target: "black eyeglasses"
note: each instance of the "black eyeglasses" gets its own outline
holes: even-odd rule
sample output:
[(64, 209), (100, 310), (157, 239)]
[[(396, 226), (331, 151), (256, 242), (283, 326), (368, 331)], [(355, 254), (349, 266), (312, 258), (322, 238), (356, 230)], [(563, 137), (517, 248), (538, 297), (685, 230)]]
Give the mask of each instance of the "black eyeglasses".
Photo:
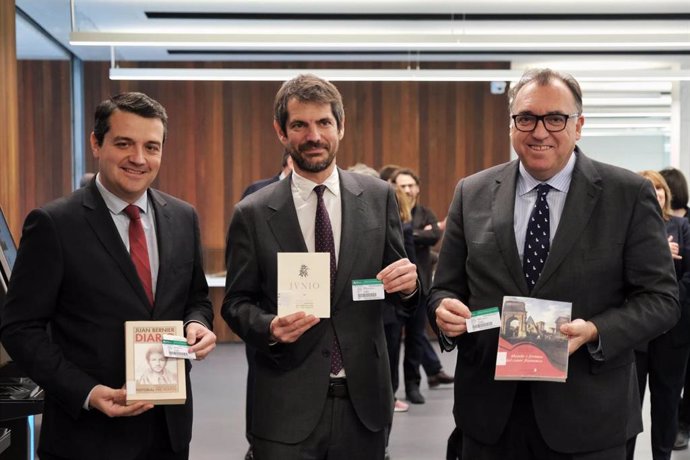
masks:
[(510, 116), (513, 120), (515, 128), (519, 131), (524, 132), (530, 132), (536, 129), (538, 122), (541, 121), (548, 132), (558, 132), (563, 131), (566, 127), (568, 119), (580, 117), (578, 113), (568, 115), (564, 114), (555, 113), (538, 116), (530, 114), (519, 114)]

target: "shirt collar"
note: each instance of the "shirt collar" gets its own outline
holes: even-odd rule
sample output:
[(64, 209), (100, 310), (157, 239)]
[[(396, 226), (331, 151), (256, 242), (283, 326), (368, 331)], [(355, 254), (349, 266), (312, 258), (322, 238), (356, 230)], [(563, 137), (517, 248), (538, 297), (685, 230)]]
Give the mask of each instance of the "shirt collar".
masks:
[[(96, 176), (96, 185), (107, 206), (111, 213), (116, 214), (120, 214), (130, 203), (127, 202), (111, 192), (103, 185), (100, 179), (100, 172)], [(143, 193), (141, 197), (131, 204), (137, 205), (143, 213), (148, 213), (148, 202), (147, 193)]]
[(556, 190), (566, 193), (569, 189), (576, 160), (577, 154), (574, 150), (564, 168), (551, 178), (544, 182), (538, 180), (533, 177), (529, 173), (524, 167), (521, 161), (519, 164), (519, 172), (517, 188), (518, 196), (521, 196), (531, 191), (538, 185), (542, 183), (548, 184)]
[[(292, 177), (292, 187), (293, 193), (296, 191), (305, 202), (313, 190), (318, 184), (308, 179), (301, 176), (295, 171), (293, 170), (291, 177)], [(340, 185), (338, 172), (338, 168), (335, 167), (332, 173), (323, 183), (329, 191), (337, 197), (340, 195)]]

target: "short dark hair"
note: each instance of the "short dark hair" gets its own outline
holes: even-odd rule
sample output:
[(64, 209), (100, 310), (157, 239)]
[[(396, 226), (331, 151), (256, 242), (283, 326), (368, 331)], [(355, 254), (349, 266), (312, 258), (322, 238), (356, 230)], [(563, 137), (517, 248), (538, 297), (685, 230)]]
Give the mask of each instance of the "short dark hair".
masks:
[(401, 166), (394, 164), (390, 164), (383, 166), (379, 171), (379, 177), (383, 180), (390, 182), (391, 180), (392, 175), (398, 170), (402, 168)]
[(400, 168), (393, 173), (389, 181), (395, 184), (398, 176), (402, 174), (404, 174), (412, 177), (417, 185), (419, 186), (420, 185), (420, 181), (418, 175), (412, 169), (408, 168)]
[(689, 199), (688, 185), (685, 177), (681, 171), (675, 168), (670, 167), (664, 169), (659, 172), (666, 182), (671, 192), (671, 204), (670, 202), (671, 209), (685, 209), (688, 203)]
[(582, 114), (583, 110), (582, 93), (579, 83), (572, 75), (547, 68), (541, 69), (529, 69), (523, 73), (520, 79), (516, 84), (511, 86), (509, 93), (509, 109), (512, 115), (513, 104), (516, 96), (523, 87), (533, 82), (540, 86), (545, 86), (554, 80), (558, 80), (564, 83), (568, 88), (572, 94), (576, 105), (577, 114)]
[(125, 92), (117, 95), (103, 101), (98, 105), (95, 112), (94, 135), (99, 146), (102, 146), (104, 138), (110, 127), (109, 121), (110, 117), (115, 110), (119, 110), (135, 114), (145, 118), (157, 118), (161, 120), (164, 130), (163, 139), (164, 143), (167, 136), (167, 124), (168, 118), (165, 108), (158, 102), (145, 94), (137, 92)]
[(312, 74), (301, 74), (296, 77), (285, 82), (281, 87), (276, 95), (274, 103), (274, 119), (280, 127), (283, 133), (286, 133), (286, 125), (288, 117), (288, 111), (287, 107), (290, 100), (294, 98), (301, 102), (305, 102), (330, 104), (332, 113), (336, 121), (338, 131), (342, 131), (344, 116), (344, 109), (341, 95), (336, 87), (331, 83)]

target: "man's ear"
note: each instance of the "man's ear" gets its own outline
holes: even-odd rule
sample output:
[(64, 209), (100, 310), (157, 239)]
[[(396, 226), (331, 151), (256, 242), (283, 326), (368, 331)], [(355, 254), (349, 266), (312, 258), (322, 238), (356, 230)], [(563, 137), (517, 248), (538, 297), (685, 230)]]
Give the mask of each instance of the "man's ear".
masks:
[(91, 132), (90, 137), (90, 143), (93, 157), (98, 159), (99, 157), (99, 152), (100, 146), (99, 146), (94, 132)]
[(273, 122), (273, 126), (276, 133), (278, 137), (280, 142), (284, 145), (288, 144), (287, 143), (287, 138), (286, 134), (282, 129), (278, 122), (275, 119)]
[(345, 124), (345, 117), (343, 114), (343, 119), (342, 117), (339, 133), (339, 140), (342, 140), (344, 136)]

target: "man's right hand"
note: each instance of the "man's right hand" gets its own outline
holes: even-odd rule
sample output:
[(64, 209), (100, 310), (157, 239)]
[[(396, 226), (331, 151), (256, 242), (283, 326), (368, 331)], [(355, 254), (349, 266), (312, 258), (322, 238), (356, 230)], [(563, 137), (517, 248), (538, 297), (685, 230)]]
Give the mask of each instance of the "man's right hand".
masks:
[(126, 389), (115, 389), (102, 385), (97, 385), (92, 391), (89, 398), (89, 406), (98, 410), (111, 417), (135, 416), (154, 408), (153, 404), (142, 402), (136, 402), (130, 405), (126, 404)]
[(459, 336), (467, 331), (466, 322), (471, 316), (471, 312), (467, 306), (459, 300), (450, 298), (444, 298), (440, 303), (436, 310), (436, 324), (446, 337), (451, 338)]
[(271, 340), (280, 343), (291, 343), (296, 341), (304, 332), (318, 323), (320, 319), (312, 315), (308, 315), (303, 312), (297, 312), (281, 317), (277, 316), (271, 321), (270, 326)]

